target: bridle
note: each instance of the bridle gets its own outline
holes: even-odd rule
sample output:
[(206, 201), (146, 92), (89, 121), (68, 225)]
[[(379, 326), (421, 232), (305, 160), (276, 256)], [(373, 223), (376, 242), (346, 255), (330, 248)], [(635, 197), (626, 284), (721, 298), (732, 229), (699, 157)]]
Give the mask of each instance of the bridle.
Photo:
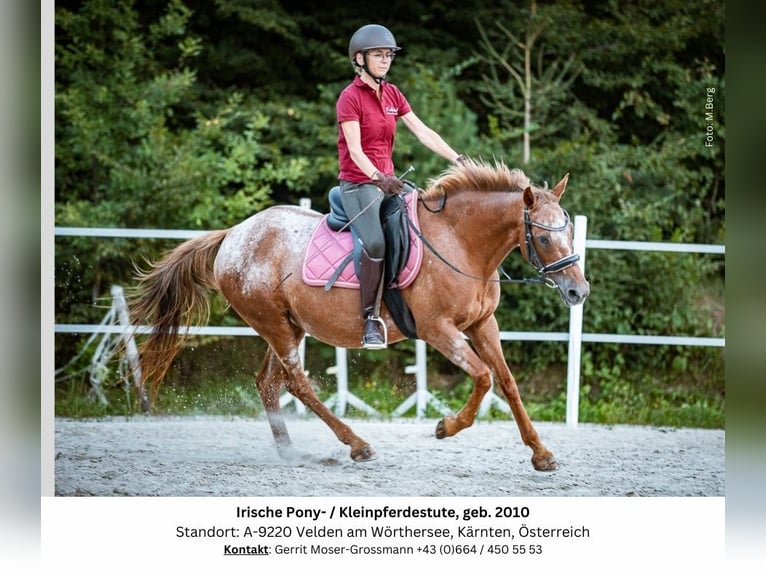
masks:
[[(538, 273), (537, 277), (518, 279), (512, 278), (501, 266), (499, 270), (504, 275), (504, 279), (489, 279), (466, 273), (444, 258), (422, 234), (408, 218), (408, 224), (423, 243), (433, 254), (455, 272), (468, 277), (486, 282), (532, 284), (544, 284), (552, 288), (558, 287), (549, 275), (563, 270), (579, 262), (580, 256), (574, 253), (561, 258), (547, 265), (543, 264), (535, 247), (534, 238), (531, 228), (536, 227), (553, 232), (559, 232), (567, 230), (571, 224), (571, 220), (567, 211), (562, 208), (566, 221), (560, 226), (552, 226), (531, 220), (529, 213), (529, 208), (525, 207), (523, 211), (523, 218), (526, 254), (526, 261), (533, 266)], [(434, 214), (444, 210), (447, 195), (443, 195), (436, 209), (432, 209), (421, 199), (426, 209)]]
[(527, 260), (538, 272), (539, 276), (545, 279), (545, 283), (550, 286), (551, 279), (546, 276), (549, 274), (558, 272), (578, 262), (581, 257), (577, 254), (573, 253), (567, 256), (561, 258), (547, 265), (543, 264), (536, 249), (531, 229), (533, 226), (552, 232), (559, 232), (567, 230), (571, 224), (571, 220), (567, 211), (562, 208), (565, 218), (565, 222), (560, 226), (552, 226), (531, 220), (529, 214), (529, 209), (525, 207), (523, 211), (524, 219), (524, 225), (525, 243), (527, 254)]

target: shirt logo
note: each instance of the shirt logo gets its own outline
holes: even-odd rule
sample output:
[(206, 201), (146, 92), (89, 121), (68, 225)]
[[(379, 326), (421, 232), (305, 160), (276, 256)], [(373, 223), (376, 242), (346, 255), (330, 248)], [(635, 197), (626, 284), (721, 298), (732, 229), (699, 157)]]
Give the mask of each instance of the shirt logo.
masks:
[(388, 115), (398, 115), (398, 107), (390, 106), (386, 106), (385, 109), (385, 113)]

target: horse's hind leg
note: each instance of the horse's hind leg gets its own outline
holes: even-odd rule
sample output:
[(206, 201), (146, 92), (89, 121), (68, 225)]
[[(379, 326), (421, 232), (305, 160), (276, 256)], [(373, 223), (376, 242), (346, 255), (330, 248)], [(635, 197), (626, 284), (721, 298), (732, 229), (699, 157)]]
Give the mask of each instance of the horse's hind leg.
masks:
[(256, 379), (256, 385), (265, 409), (278, 452), (282, 458), (288, 458), (292, 444), (281, 412), (279, 398), (281, 387), (287, 382), (287, 373), (270, 347), (266, 353)]
[(375, 458), (375, 453), (371, 446), (353, 432), (351, 428), (339, 420), (320, 400), (312, 388), (301, 363), (298, 350), (298, 342), (293, 335), (289, 336), (285, 335), (272, 343), (273, 352), (277, 355), (286, 374), (286, 389), (297, 398), (331, 428), (339, 440), (351, 448), (350, 456), (353, 460), (358, 462), (371, 460)]

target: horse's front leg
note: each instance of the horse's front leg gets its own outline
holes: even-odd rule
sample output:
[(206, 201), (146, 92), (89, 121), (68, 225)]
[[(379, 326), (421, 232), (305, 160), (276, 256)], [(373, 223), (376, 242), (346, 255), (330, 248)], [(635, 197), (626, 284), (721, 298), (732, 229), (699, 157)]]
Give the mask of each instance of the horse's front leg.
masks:
[(466, 331), (466, 335), (470, 337), (478, 353), (495, 374), (497, 381), (508, 402), (520, 432), (523, 442), (533, 450), (532, 463), (535, 469), (541, 471), (550, 471), (558, 469), (558, 465), (553, 454), (543, 444), (528, 415), (521, 399), (517, 384), (504, 358), (500, 341), (499, 330), (495, 317), (491, 316), (483, 322)]
[(439, 351), (454, 364), (466, 372), (472, 379), (474, 384), (473, 389), (465, 405), (454, 415), (445, 416), (437, 425), (436, 432), (436, 438), (442, 439), (454, 435), (473, 424), (483, 398), (491, 387), (491, 373), (489, 368), (480, 358), (457, 329), (450, 326), (443, 326), (441, 330), (431, 335), (421, 334), (428, 343)]

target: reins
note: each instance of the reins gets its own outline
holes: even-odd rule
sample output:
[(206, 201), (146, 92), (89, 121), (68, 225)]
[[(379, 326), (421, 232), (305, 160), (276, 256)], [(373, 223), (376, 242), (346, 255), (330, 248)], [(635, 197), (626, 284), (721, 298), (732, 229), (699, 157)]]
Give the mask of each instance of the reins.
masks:
[[(435, 256), (452, 270), (459, 274), (485, 283), (544, 284), (552, 288), (557, 288), (556, 284), (548, 275), (562, 270), (576, 263), (580, 257), (575, 253), (562, 258), (548, 265), (543, 265), (535, 248), (531, 229), (532, 225), (546, 230), (555, 232), (565, 230), (570, 224), (569, 213), (562, 209), (566, 217), (565, 223), (559, 227), (554, 227), (533, 221), (529, 217), (529, 209), (524, 208), (524, 227), (528, 261), (538, 272), (538, 276), (529, 278), (516, 279), (512, 277), (501, 266), (497, 269), (505, 278), (492, 279), (478, 276), (465, 272), (449, 261), (437, 250), (407, 216), (407, 222), (412, 231)], [(442, 197), (436, 209), (431, 209), (420, 195), (420, 190), (410, 182), (405, 182), (419, 193), (419, 200), (430, 213), (440, 213), (446, 205), (446, 192)]]

